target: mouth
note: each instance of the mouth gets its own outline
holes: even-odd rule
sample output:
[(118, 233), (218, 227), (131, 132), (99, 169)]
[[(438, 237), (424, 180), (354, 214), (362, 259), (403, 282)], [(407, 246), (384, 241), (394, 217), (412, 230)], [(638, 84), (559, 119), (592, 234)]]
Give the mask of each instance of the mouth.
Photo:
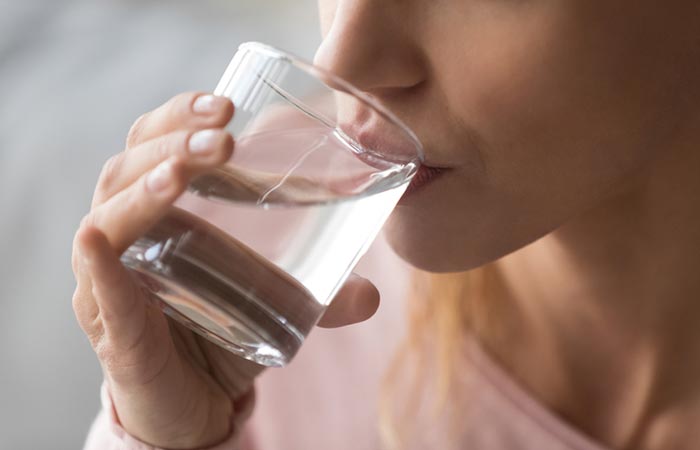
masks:
[(412, 197), (417, 192), (421, 191), (428, 185), (446, 173), (450, 171), (450, 168), (442, 167), (433, 167), (425, 165), (421, 165), (409, 184), (404, 193), (399, 201), (399, 205), (405, 203), (407, 198)]
[(371, 150), (389, 162), (407, 163), (417, 161), (422, 151), (419, 143), (401, 130), (395, 129), (387, 129), (387, 127), (377, 127), (366, 124), (360, 125), (352, 122), (339, 127), (346, 135), (356, 142), (363, 148)]
[[(397, 136), (398, 130), (385, 131), (373, 126), (361, 126), (352, 122), (339, 127), (364, 148), (368, 148), (376, 151), (389, 161), (399, 161), (403, 163), (417, 160), (417, 143), (407, 136)], [(451, 170), (447, 164), (441, 164), (426, 158), (412, 178), (406, 190), (399, 201), (399, 204), (403, 203), (414, 194), (422, 190), (432, 182)]]

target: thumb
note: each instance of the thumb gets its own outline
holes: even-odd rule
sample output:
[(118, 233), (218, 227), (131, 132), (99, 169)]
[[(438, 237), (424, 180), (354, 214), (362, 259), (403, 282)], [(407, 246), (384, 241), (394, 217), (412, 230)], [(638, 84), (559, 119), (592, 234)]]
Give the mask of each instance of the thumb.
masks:
[(380, 297), (378, 290), (370, 281), (357, 275), (352, 273), (331, 302), (320, 321), (318, 325), (325, 328), (334, 328), (352, 324), (364, 321), (370, 318), (376, 311), (379, 305)]

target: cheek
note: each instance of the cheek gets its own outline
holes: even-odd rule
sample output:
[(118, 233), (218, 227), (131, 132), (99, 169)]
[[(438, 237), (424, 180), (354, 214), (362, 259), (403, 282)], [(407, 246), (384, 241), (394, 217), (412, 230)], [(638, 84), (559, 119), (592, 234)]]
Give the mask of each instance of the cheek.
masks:
[(589, 206), (623, 177), (649, 159), (651, 153), (643, 148), (653, 116), (650, 111), (663, 109), (649, 93), (653, 83), (640, 78), (639, 70), (645, 63), (630, 53), (639, 43), (632, 45), (632, 35), (616, 35), (620, 30), (590, 29), (569, 10), (553, 10), (486, 27), (473, 33), (468, 56), (460, 66), (444, 71), (452, 76), (443, 81), (449, 99), (459, 99), (452, 104), (452, 111), (474, 130), (483, 144), (482, 151), (490, 187), (529, 205), (533, 211), (567, 212), (574, 205), (582, 209)]
[(477, 183), (470, 182), (467, 175), (435, 188), (413, 207), (398, 208), (386, 226), (389, 240), (397, 253), (418, 267), (435, 271), (464, 270), (487, 262), (519, 248), (560, 226), (570, 218), (604, 201), (612, 193), (622, 189), (635, 171), (650, 162), (659, 147), (658, 140), (672, 129), (671, 121), (665, 116), (674, 103), (666, 94), (672, 80), (653, 68), (661, 56), (639, 53), (639, 48), (649, 49), (650, 45), (634, 29), (622, 30), (618, 26), (582, 18), (578, 11), (553, 11), (506, 20), (502, 15), (494, 22), (476, 20), (465, 28), (463, 40), (446, 40), (445, 36), (430, 43), (437, 80), (449, 105), (450, 116), (457, 118), (476, 135), (485, 169)]

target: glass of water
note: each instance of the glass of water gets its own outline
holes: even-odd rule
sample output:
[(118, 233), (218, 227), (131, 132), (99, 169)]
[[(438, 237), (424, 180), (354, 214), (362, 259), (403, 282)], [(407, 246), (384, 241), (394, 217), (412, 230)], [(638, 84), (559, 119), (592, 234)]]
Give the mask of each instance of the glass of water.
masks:
[(233, 100), (236, 113), (227, 128), (235, 138), (234, 154), (226, 164), (193, 180), (188, 189), (175, 203), (166, 216), (122, 255), (122, 261), (143, 280), (167, 314), (208, 339), (245, 358), (267, 366), (282, 366), (289, 362), (385, 222), (424, 159), (420, 142), (410, 129), (374, 99), (338, 77), (294, 55), (260, 43), (252, 42), (241, 44), (213, 93)]

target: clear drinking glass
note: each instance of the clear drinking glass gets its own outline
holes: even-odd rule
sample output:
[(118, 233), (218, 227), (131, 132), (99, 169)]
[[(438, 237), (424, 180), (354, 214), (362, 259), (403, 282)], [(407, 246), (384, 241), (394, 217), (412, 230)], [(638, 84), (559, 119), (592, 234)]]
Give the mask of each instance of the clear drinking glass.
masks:
[(235, 107), (235, 116), (227, 128), (235, 138), (233, 157), (223, 166), (195, 179), (166, 216), (122, 255), (122, 263), (139, 274), (166, 313), (208, 339), (245, 358), (267, 366), (281, 366), (289, 362), (357, 262), (375, 238), (423, 160), (422, 146), (413, 132), (383, 106), (342, 79), (291, 54), (257, 42), (242, 43), (213, 93), (231, 98)]

